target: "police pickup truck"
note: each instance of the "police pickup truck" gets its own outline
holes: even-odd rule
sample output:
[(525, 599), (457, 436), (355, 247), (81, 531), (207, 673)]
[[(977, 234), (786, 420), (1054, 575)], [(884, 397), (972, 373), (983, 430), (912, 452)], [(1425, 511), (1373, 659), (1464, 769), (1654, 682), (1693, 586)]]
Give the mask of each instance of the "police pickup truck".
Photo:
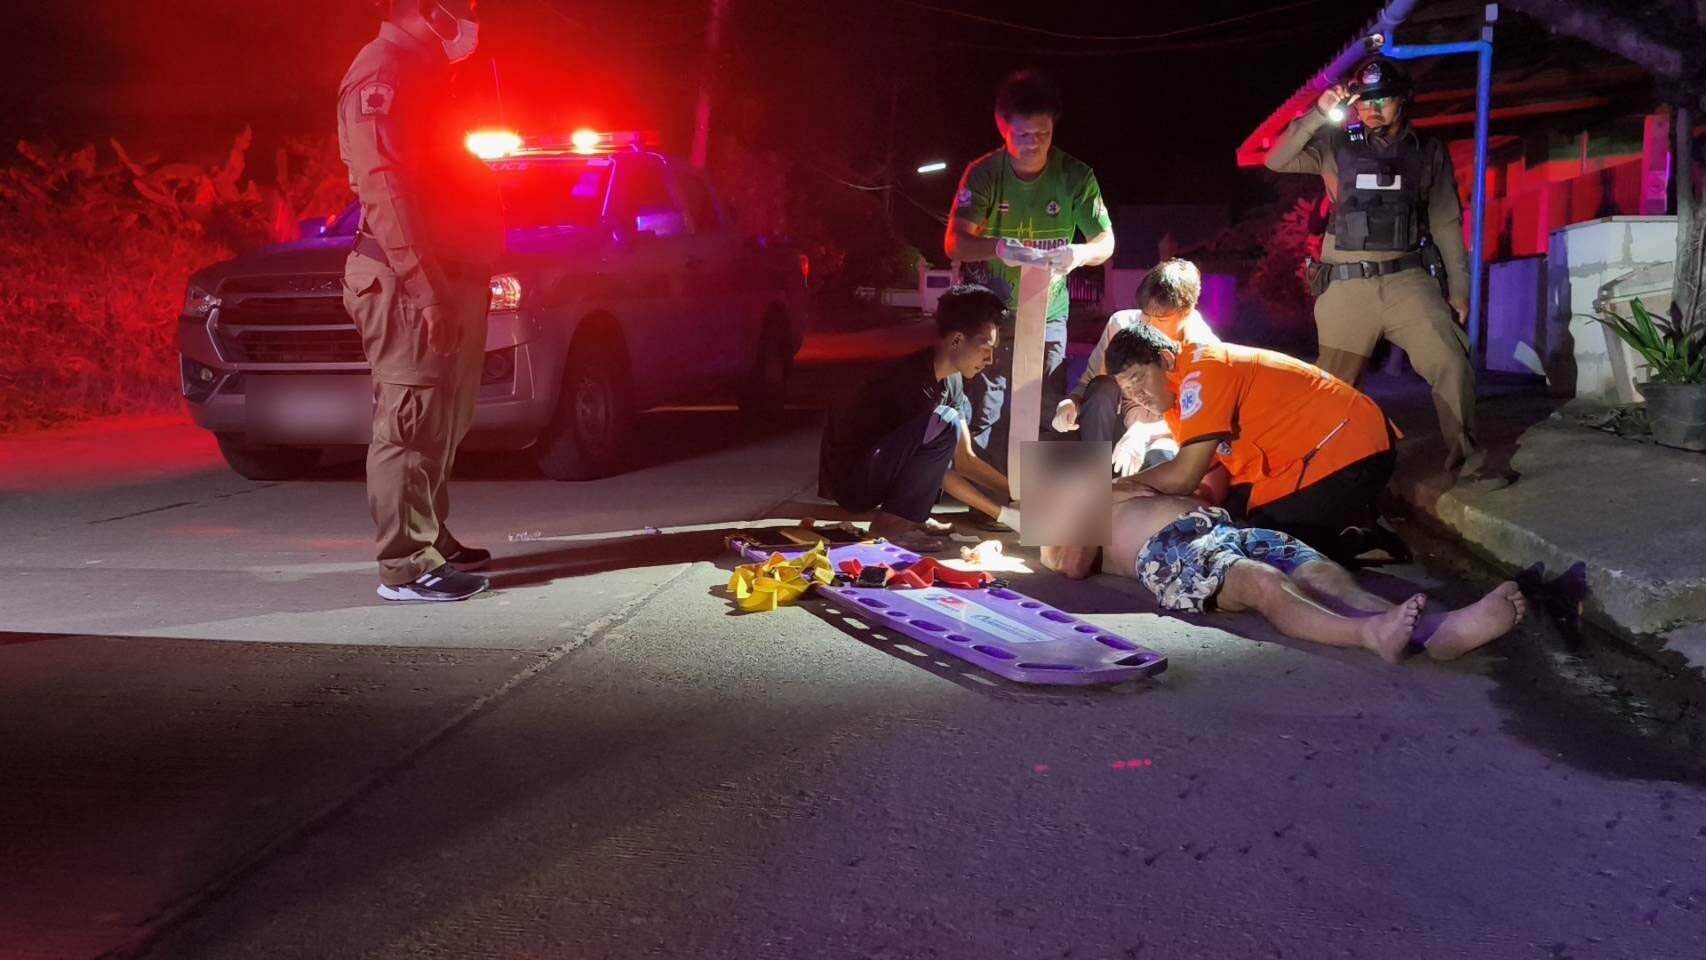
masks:
[[(462, 450), (530, 450), (544, 475), (561, 480), (593, 479), (620, 472), (632, 417), (647, 408), (733, 386), (744, 413), (779, 404), (804, 330), (808, 264), (800, 253), (740, 235), (701, 172), (643, 147), (638, 138), (578, 133), (568, 143), (526, 143), (506, 134), (470, 135), (469, 146), (499, 174), (507, 234), (506, 254), (494, 269), (482, 375), (473, 427)], [(304, 221), (298, 241), (253, 252), (203, 269), (191, 277), (178, 327), (183, 397), (195, 422), (216, 435), (222, 455), (236, 472), (251, 479), (287, 479), (312, 470), (329, 447), (367, 443), (373, 397), (360, 337), (342, 304), (342, 271), (360, 220), (354, 204), (333, 219)]]

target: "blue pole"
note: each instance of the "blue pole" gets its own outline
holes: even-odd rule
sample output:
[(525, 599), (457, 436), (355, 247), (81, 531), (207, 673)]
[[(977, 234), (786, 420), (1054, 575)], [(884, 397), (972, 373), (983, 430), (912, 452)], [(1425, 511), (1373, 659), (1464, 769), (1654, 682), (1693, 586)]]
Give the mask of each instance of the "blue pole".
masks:
[(1481, 40), (1432, 45), (1388, 45), (1380, 52), (1385, 56), (1401, 60), (1438, 56), (1473, 53), (1477, 55), (1477, 96), (1474, 138), (1474, 177), (1471, 214), (1470, 287), (1469, 311), (1465, 321), (1470, 341), (1472, 358), (1479, 364), (1484, 347), (1482, 315), (1483, 296), (1483, 259), (1486, 180), (1493, 45), (1493, 24), (1497, 18), (1497, 4), (1488, 4)]

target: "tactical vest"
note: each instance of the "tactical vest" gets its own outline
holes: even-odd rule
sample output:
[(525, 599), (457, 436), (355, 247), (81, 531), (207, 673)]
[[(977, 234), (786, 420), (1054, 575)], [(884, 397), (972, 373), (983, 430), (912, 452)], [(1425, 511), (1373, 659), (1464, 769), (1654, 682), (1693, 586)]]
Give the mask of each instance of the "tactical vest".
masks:
[(1427, 228), (1425, 207), (1429, 190), (1425, 144), (1409, 134), (1384, 147), (1342, 135), (1338, 137), (1334, 154), (1338, 170), (1338, 193), (1329, 221), (1338, 251), (1416, 251)]

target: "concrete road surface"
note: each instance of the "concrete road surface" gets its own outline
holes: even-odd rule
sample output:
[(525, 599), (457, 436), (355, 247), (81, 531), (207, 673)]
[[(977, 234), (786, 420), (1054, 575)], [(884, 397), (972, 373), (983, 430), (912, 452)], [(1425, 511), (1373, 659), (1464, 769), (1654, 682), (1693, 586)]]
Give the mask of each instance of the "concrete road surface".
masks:
[[(816, 606), (731, 616), (721, 536), (732, 526), (811, 515), (818, 415), (803, 407), (755, 429), (727, 409), (674, 410), (644, 417), (642, 468), (612, 481), (565, 485), (535, 478), (523, 459), (483, 458), (453, 488), (458, 536), (497, 550), (496, 591), (460, 606), (387, 608), (376, 599), (360, 474), (347, 465), (299, 483), (251, 484), (222, 469), (206, 437), (168, 417), (0, 441), (0, 957), (268, 958), (1177, 958), (1688, 958), (1706, 957), (1706, 801), (1696, 765), (1643, 731), (1640, 705), (1570, 683), (1568, 641), (1539, 622), (1485, 656), (1389, 667), (1369, 656), (1292, 644), (1249, 620), (1162, 618), (1130, 582), (1020, 577), (1017, 586), (1165, 652), (1173, 665), (1159, 680), (1103, 690), (1025, 689), (835, 622)], [(1393, 597), (1419, 586), (1458, 602), (1486, 586), (1443, 554), (1433, 568), (1387, 567), (1371, 580)], [(835, 369), (817, 368), (804, 384), (836, 384)]]

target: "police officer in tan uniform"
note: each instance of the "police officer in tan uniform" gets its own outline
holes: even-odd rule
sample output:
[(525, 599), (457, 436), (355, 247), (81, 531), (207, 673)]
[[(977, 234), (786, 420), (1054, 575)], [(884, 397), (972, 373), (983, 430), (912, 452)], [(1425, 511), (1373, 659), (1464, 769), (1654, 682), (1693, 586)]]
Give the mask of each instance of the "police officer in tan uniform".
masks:
[[(1319, 366), (1354, 386), (1381, 337), (1405, 351), (1415, 369), (1429, 382), (1447, 449), (1447, 469), (1458, 470), (1478, 449), (1475, 437), (1475, 380), (1464, 326), (1468, 313), (1469, 267), (1462, 229), (1462, 211), (1450, 156), (1443, 142), (1416, 132), (1404, 114), (1412, 91), (1409, 77), (1396, 62), (1376, 56), (1357, 66), (1350, 84), (1325, 90), (1315, 107), (1294, 121), (1266, 157), (1266, 166), (1275, 172), (1319, 174), (1333, 203), (1319, 268), (1331, 278), (1315, 305), (1320, 351)], [(1343, 128), (1330, 121), (1330, 111), (1354, 105), (1356, 122)], [(1429, 242), (1438, 255), (1431, 269), (1444, 269), (1450, 302), (1429, 269)]]
[(447, 485), (457, 447), (471, 425), (484, 350), (491, 266), (504, 247), (501, 208), (493, 173), (462, 146), (467, 131), (451, 94), (451, 65), (471, 55), (477, 42), (476, 0), (394, 0), (376, 38), (360, 51), (341, 83), (338, 108), (339, 148), (362, 208), (362, 226), (345, 268), (343, 302), (361, 334), (372, 373), (376, 403), (367, 466), (368, 503), (376, 525), (382, 597), (388, 600), (449, 601), (466, 599), (488, 588), (488, 580), (465, 571), (490, 561), (490, 552), (461, 545), (445, 524), (449, 510)]

